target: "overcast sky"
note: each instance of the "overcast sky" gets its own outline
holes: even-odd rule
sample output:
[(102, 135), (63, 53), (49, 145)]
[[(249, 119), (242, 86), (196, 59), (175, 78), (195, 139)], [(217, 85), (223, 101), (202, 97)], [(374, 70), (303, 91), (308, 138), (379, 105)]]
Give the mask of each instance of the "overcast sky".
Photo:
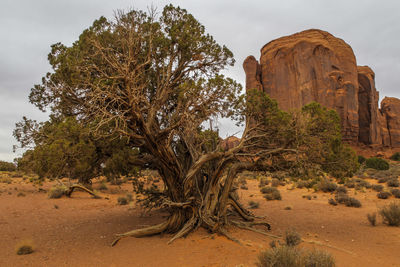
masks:
[[(17, 143), (12, 136), (15, 123), (25, 116), (39, 120), (45, 120), (47, 115), (40, 112), (28, 102), (29, 89), (40, 81), (41, 77), (50, 69), (46, 59), (52, 43), (60, 42), (69, 45), (76, 40), (81, 32), (100, 16), (112, 17), (114, 10), (131, 8), (144, 9), (153, 4), (161, 11), (164, 5), (171, 3), (187, 9), (191, 13), (205, 26), (207, 31), (220, 43), (225, 45), (232, 50), (238, 63), (226, 73), (244, 85), (244, 74), (241, 63), (249, 54), (259, 58), (261, 46), (273, 39), (307, 29), (314, 28), (325, 30), (342, 39), (352, 46), (359, 65), (369, 65), (376, 73), (376, 88), (380, 91), (381, 100), (384, 96), (400, 97), (399, 85), (400, 77), (400, 0), (379, 0), (375, 1), (365, 0), (338, 0), (334, 1), (316, 0), (282, 0), (278, 1), (266, 0), (251, 1), (219, 0), (151, 1), (97, 0), (0, 0), (0, 160), (10, 161), (21, 153), (12, 153), (12, 145)], [(220, 124), (222, 136), (238, 131), (226, 122)]]

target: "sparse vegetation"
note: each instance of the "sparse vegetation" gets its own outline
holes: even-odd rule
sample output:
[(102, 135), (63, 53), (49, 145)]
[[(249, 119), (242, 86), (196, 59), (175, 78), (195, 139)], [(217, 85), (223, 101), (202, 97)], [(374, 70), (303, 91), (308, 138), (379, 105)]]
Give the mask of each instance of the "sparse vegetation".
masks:
[(400, 161), (400, 153), (399, 152), (395, 152), (390, 158), (392, 160), (396, 161)]
[(299, 233), (293, 229), (289, 229), (291, 230), (287, 230), (285, 234), (285, 244), (292, 247), (296, 246), (302, 242), (301, 237)]
[(332, 198), (328, 199), (328, 202), (330, 205), (337, 206), (338, 204), (336, 200)]
[(366, 167), (368, 168), (372, 168), (378, 170), (388, 170), (389, 168), (389, 163), (385, 160), (381, 158), (373, 157), (372, 157), (366, 160)]
[(319, 250), (314, 249), (310, 250), (301, 250), (295, 247), (285, 246), (276, 246), (259, 254), (258, 259), (257, 266), (260, 267), (335, 267), (335, 261), (332, 255), (327, 252)]
[(375, 213), (371, 213), (367, 214), (367, 218), (369, 222), (372, 226), (376, 226), (376, 215), (378, 215), (374, 212)]
[(384, 187), (381, 185), (373, 184), (371, 188), (375, 191), (379, 192), (383, 191)]
[(18, 255), (25, 255), (30, 254), (34, 252), (34, 248), (33, 243), (31, 240), (22, 240), (17, 244), (15, 248), (17, 256)]
[(281, 195), (279, 191), (276, 187), (267, 186), (260, 189), (260, 190), (266, 200), (282, 200)]
[(359, 164), (363, 164), (366, 160), (367, 159), (363, 156), (362, 155), (358, 155), (358, 162)]
[(386, 191), (382, 191), (378, 193), (377, 196), (379, 199), (388, 199), (391, 195), (391, 193)]
[(397, 189), (392, 189), (391, 192), (392, 195), (397, 198), (400, 198), (400, 189), (399, 189), (395, 188)]
[(252, 200), (250, 201), (249, 201), (248, 205), (250, 209), (255, 209), (259, 208), (259, 202), (257, 202)]
[(65, 186), (61, 185), (54, 185), (48, 192), (48, 197), (52, 199), (60, 198), (66, 193), (67, 189)]
[(386, 205), (379, 209), (379, 213), (382, 217), (384, 223), (388, 224), (390, 226), (400, 226), (400, 202), (391, 202), (390, 204)]
[(123, 196), (119, 196), (121, 197), (118, 197), (117, 202), (119, 205), (127, 205), (129, 202), (127, 198), (128, 197)]
[(326, 179), (322, 179), (318, 184), (318, 189), (324, 192), (334, 192), (337, 188), (338, 187), (337, 184)]
[(2, 161), (0, 159), (0, 171), (5, 171), (9, 172), (16, 171), (16, 165), (10, 162)]
[(390, 187), (399, 187), (400, 185), (400, 183), (398, 179), (391, 179), (387, 181), (387, 186)]
[(108, 189), (107, 185), (105, 181), (102, 181), (100, 184), (98, 189), (101, 191), (104, 191)]

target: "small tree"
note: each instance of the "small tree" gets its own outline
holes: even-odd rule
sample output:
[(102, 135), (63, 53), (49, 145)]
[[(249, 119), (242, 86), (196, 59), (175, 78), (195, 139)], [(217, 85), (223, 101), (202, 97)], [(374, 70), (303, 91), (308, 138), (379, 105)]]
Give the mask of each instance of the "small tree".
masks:
[[(30, 101), (41, 109), (50, 108), (54, 114), (72, 115), (91, 127), (93, 135), (118, 135), (129, 140), (129, 147), (138, 149), (139, 153), (129, 164), (157, 169), (165, 185), (165, 191), (148, 195), (170, 211), (170, 215), (166, 221), (160, 224), (119, 235), (114, 244), (122, 237), (131, 236), (139, 237), (164, 232), (176, 233), (171, 241), (187, 234), (200, 226), (227, 236), (226, 226), (232, 224), (248, 229), (257, 224), (254, 216), (242, 206), (233, 192), (233, 182), (237, 175), (244, 170), (274, 171), (279, 170), (301, 170), (330, 165), (342, 150), (335, 149), (335, 141), (340, 141), (340, 130), (336, 120), (328, 120), (335, 114), (314, 104), (298, 114), (292, 115), (279, 110), (276, 102), (261, 92), (249, 91), (247, 96), (240, 95), (242, 87), (234, 81), (221, 75), (220, 71), (234, 63), (232, 52), (217, 43), (197, 20), (183, 9), (168, 4), (158, 18), (152, 10), (148, 13), (140, 11), (118, 12), (114, 20), (98, 19), (79, 38), (70, 48), (59, 43), (54, 45), (48, 59), (54, 70), (45, 76), (41, 85), (37, 85), (31, 90)], [(205, 123), (215, 117), (228, 117), (241, 122), (248, 117), (242, 138), (237, 146), (225, 151), (220, 146), (215, 132), (204, 128)], [(233, 221), (228, 215), (228, 207), (237, 212), (245, 222)], [(315, 144), (328, 150), (321, 152), (315, 148)], [(104, 125), (114, 125), (108, 131), (104, 131)]]

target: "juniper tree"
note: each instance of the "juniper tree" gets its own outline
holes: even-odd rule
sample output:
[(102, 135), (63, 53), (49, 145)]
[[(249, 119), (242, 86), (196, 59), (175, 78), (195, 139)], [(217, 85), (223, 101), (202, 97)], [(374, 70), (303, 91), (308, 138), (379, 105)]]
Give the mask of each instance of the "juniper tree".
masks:
[[(319, 158), (314, 164), (306, 159), (314, 141), (330, 144), (338, 138), (338, 125), (331, 125), (326, 129), (308, 126), (315, 121), (315, 116), (306, 110), (294, 116), (279, 110), (276, 102), (261, 92), (248, 92), (247, 96), (241, 94), (242, 88), (240, 84), (221, 74), (222, 70), (234, 64), (233, 54), (228, 48), (217, 43), (197, 20), (184, 9), (169, 5), (159, 14), (151, 10), (147, 12), (135, 10), (117, 12), (114, 19), (100, 18), (81, 34), (78, 40), (68, 47), (60, 43), (54, 44), (48, 58), (53, 70), (44, 77), (41, 84), (34, 86), (31, 92), (30, 101), (42, 110), (49, 109), (55, 114), (74, 116), (79, 120), (92, 126), (91, 133), (100, 135), (117, 134), (128, 139), (130, 147), (138, 149), (139, 153), (131, 165), (146, 166), (157, 170), (165, 186), (165, 191), (157, 195), (161, 206), (168, 209), (170, 215), (166, 221), (157, 225), (120, 234), (114, 244), (122, 237), (131, 236), (138, 237), (166, 232), (173, 233), (172, 241), (200, 227), (229, 237), (226, 227), (232, 224), (247, 229), (259, 224), (269, 227), (268, 223), (255, 221), (255, 217), (242, 206), (233, 192), (234, 179), (242, 170), (274, 171), (284, 169), (299, 169), (306, 166), (325, 164), (324, 160)], [(222, 149), (213, 131), (205, 129), (204, 125), (212, 118), (222, 118), (227, 117), (244, 123), (244, 131), (238, 145), (228, 150)], [(233, 220), (229, 211), (238, 213), (243, 221)], [(108, 132), (102, 131), (103, 125), (113, 125)], [(318, 106), (323, 114), (330, 113)], [(325, 116), (331, 124), (332, 116)]]

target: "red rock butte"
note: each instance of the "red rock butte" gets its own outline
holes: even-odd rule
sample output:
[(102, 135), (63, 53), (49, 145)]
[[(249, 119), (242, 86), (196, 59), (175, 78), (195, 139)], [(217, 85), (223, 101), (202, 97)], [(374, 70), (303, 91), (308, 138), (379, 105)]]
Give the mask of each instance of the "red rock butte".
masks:
[(375, 73), (367, 66), (357, 66), (356, 59), (352, 49), (347, 43), (327, 32), (315, 28), (279, 38), (268, 43), (262, 47), (259, 63), (253, 56), (247, 57), (243, 64), (246, 75), (246, 90), (253, 89), (262, 90), (272, 98), (277, 100), (280, 108), (287, 111), (298, 109), (314, 100), (328, 108), (335, 109), (341, 118), (343, 139), (348, 142), (356, 144), (363, 144), (375, 146), (400, 147), (400, 100), (392, 97), (383, 99), (381, 103), (381, 110), (378, 106), (379, 94), (375, 87)]

